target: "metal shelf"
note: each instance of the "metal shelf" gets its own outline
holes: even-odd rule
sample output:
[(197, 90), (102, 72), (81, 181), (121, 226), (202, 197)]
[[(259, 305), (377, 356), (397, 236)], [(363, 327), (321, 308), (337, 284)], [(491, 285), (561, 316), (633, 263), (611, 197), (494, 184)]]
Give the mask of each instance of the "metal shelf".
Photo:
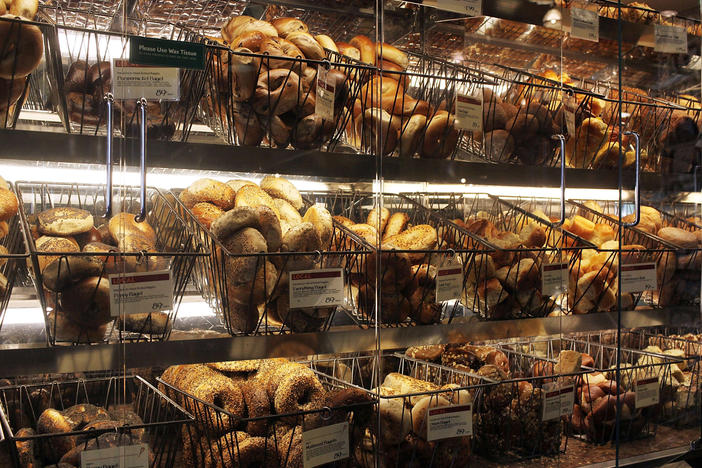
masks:
[[(125, 368), (164, 367), (176, 364), (276, 357), (288, 357), (319, 354), (334, 354), (373, 351), (376, 345), (376, 330), (370, 329), (362, 330), (350, 327), (334, 327), (332, 331), (269, 336), (225, 337), (145, 343), (110, 344), (70, 347), (48, 347), (43, 344), (8, 344), (0, 346), (0, 360), (3, 364), (3, 375), (24, 375), (42, 373), (59, 373), (82, 372)], [(597, 314), (489, 322), (473, 320), (456, 320), (451, 324), (379, 329), (381, 349), (387, 350), (425, 344), (490, 340), (611, 329), (617, 326), (617, 313), (601, 313)], [(687, 325), (699, 321), (699, 310), (692, 308), (677, 308), (664, 310), (639, 310), (622, 312), (622, 328)]]
[[(367, 182), (375, 179), (377, 159), (370, 156), (351, 153), (285, 150), (266, 148), (235, 147), (219, 144), (168, 142), (152, 140), (147, 143), (148, 166), (152, 168), (221, 171), (294, 175), (317, 178), (327, 181)], [(382, 173), (385, 180), (392, 181), (487, 185), (560, 187), (559, 168), (446, 160), (382, 158)], [(105, 151), (105, 137), (18, 130), (0, 130), (1, 158), (31, 162), (34, 166), (37, 161), (53, 163), (102, 164)], [(574, 188), (616, 189), (618, 185), (618, 171), (602, 170), (569, 169), (566, 175), (567, 187)], [(695, 190), (693, 174), (669, 174), (641, 173), (641, 186), (644, 191), (682, 192)], [(116, 140), (114, 147), (115, 160), (119, 162), (124, 155), (126, 166), (138, 167), (138, 150), (135, 139)], [(633, 170), (623, 179), (633, 187)]]

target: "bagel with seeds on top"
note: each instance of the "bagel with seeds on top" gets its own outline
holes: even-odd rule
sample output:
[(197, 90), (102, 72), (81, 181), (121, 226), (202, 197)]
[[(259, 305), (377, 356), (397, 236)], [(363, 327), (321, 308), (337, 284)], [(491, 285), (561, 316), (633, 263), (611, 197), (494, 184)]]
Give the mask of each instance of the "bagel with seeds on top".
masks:
[(271, 197), (283, 199), (292, 205), (298, 211), (303, 208), (303, 201), (299, 192), (295, 186), (285, 178), (270, 176), (266, 176), (261, 180), (260, 185), (261, 189), (270, 195)]

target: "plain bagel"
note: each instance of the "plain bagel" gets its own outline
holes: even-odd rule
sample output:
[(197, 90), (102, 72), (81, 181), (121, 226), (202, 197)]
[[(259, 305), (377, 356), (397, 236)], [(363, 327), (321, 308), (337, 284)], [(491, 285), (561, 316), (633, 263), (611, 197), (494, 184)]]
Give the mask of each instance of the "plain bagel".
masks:
[[(41, 31), (37, 26), (26, 24), (21, 21), (11, 21), (1, 20), (0, 25), (0, 43), (4, 43), (3, 53), (0, 57), (0, 78), (11, 80), (27, 76), (37, 68), (43, 56), (43, 37)], [(16, 18), (12, 15), (5, 15), (1, 18)]]

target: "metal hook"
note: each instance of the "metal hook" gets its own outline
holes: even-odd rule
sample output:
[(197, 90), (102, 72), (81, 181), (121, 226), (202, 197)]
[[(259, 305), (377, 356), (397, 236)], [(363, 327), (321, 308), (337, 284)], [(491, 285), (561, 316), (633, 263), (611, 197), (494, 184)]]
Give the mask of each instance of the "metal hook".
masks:
[(135, 222), (143, 222), (146, 218), (146, 129), (146, 110), (147, 102), (145, 98), (140, 98), (137, 102), (141, 120), (140, 123), (140, 174), (141, 178), (140, 197), (141, 206), (139, 215), (135, 216)]
[(107, 218), (111, 217), (112, 209), (112, 180), (113, 158), (113, 110), (114, 98), (111, 93), (106, 93), (104, 99), (107, 109), (107, 131), (106, 154), (106, 178), (105, 201), (105, 210), (104, 217)]
[(561, 168), (560, 187), (561, 191), (560, 196), (560, 220), (556, 223), (553, 224), (556, 226), (560, 226), (564, 224), (566, 218), (565, 207), (565, 192), (566, 188), (565, 175), (566, 169), (565, 146), (565, 136), (562, 134), (551, 135), (552, 140), (559, 140), (560, 144)]

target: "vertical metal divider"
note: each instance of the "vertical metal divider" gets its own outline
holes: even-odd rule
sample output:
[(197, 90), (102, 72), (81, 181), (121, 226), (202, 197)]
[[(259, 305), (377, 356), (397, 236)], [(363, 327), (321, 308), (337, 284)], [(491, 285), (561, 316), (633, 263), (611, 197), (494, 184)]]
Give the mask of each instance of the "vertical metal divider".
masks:
[[(378, 118), (376, 124), (376, 141), (371, 143), (370, 147), (376, 163), (375, 188), (375, 204), (378, 208), (376, 235), (377, 260), (375, 264), (374, 330), (376, 343), (375, 350), (375, 367), (377, 371), (373, 373), (373, 386), (376, 390), (375, 398), (378, 403), (376, 426), (378, 436), (375, 441), (374, 454), (375, 467), (380, 467), (381, 445), (382, 436), (380, 438), (381, 422), (381, 413), (379, 409), (382, 361), (381, 362), (382, 348), (382, 337), (380, 331), (380, 314), (382, 287), (381, 274), (383, 257), (381, 253), (382, 245), (382, 233), (380, 229), (382, 216), (384, 184), (383, 169), (383, 156), (384, 150), (382, 133), (383, 127), (382, 118)], [(384, 39), (384, 0), (375, 0), (375, 43), (381, 43), (381, 52)], [(372, 109), (377, 95), (378, 107), (382, 107), (381, 98), (383, 74), (382, 69), (382, 62), (377, 59), (378, 54), (376, 49), (375, 54), (375, 65), (381, 66), (378, 75), (380, 87), (370, 86), (371, 104)], [(372, 70), (369, 83), (374, 79)]]
[[(619, 151), (618, 160), (618, 205), (621, 209), (623, 198), (622, 199), (623, 186), (623, 173), (622, 169), (624, 156), (622, 149), (622, 88), (623, 84), (622, 79), (622, 55), (623, 51), (622, 44), (623, 39), (622, 16), (622, 0), (617, 0), (617, 27), (618, 67), (617, 71), (618, 89), (617, 95), (618, 103), (617, 108), (618, 120), (617, 118)], [(616, 349), (615, 380), (618, 386), (621, 381), (621, 338), (622, 316), (621, 271), (622, 233), (623, 235), (622, 216), (622, 210), (618, 209), (618, 242), (617, 281), (618, 290), (617, 299), (617, 318)], [(619, 467), (620, 449), (621, 421), (621, 408), (622, 402), (618, 393), (616, 399), (615, 434), (615, 466)]]

